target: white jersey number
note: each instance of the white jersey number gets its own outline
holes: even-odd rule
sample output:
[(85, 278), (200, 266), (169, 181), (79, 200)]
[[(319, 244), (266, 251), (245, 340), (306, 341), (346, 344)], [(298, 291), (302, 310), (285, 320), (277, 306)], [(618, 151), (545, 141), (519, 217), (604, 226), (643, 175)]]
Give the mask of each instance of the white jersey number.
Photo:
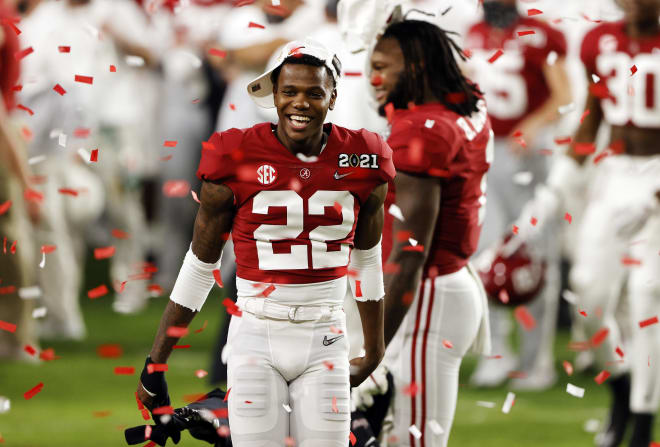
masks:
[(346, 238), (352, 229), (355, 220), (354, 209), (354, 197), (347, 191), (317, 191), (307, 201), (309, 215), (325, 215), (325, 207), (332, 207), (337, 203), (341, 208), (342, 222), (336, 225), (320, 226), (310, 231), (309, 236), (311, 243), (311, 261), (307, 255), (307, 244), (299, 244), (291, 245), (290, 253), (274, 253), (272, 242), (297, 238), (304, 230), (304, 199), (293, 190), (283, 190), (279, 191), (261, 191), (254, 197), (252, 213), (269, 215), (269, 207), (286, 207), (286, 224), (281, 225), (265, 224), (261, 225), (254, 231), (260, 270), (278, 270), (315, 269), (340, 267), (348, 264), (349, 244), (342, 243), (339, 251), (329, 251), (327, 242), (340, 240)]
[[(660, 78), (660, 57), (654, 54), (639, 54), (633, 57), (625, 53), (618, 52), (601, 54), (596, 59), (597, 72), (606, 75), (613, 73), (607, 80), (607, 87), (614, 100), (609, 99), (601, 102), (605, 118), (609, 124), (623, 126), (630, 122), (639, 127), (660, 127)], [(649, 105), (646, 99), (649, 90), (654, 93)], [(637, 69), (635, 73), (631, 75), (631, 69), (634, 65)]]

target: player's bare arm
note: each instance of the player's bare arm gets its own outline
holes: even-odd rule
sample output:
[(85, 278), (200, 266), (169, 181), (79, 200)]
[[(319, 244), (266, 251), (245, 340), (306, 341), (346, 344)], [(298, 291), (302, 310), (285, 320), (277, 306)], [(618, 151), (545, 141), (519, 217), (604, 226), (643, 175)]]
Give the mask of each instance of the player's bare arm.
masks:
[[(580, 164), (583, 164), (588, 155), (577, 154), (575, 151), (575, 143), (593, 143), (596, 137), (599, 128), (603, 119), (603, 114), (600, 103), (600, 99), (590, 91), (586, 100), (585, 107), (585, 113), (589, 111), (582, 121), (576, 132), (573, 143), (566, 154), (571, 157)], [(592, 82), (591, 75), (587, 72), (587, 82)]]
[[(367, 378), (379, 364), (385, 352), (385, 345), (383, 336), (384, 326), (384, 300), (357, 302), (357, 306), (359, 311), (363, 329), (365, 356), (351, 360), (351, 364), (354, 369), (350, 378), (351, 386), (357, 386)], [(365, 250), (373, 248), (380, 242), (384, 218), (384, 212), (383, 205), (387, 191), (387, 184), (382, 184), (374, 189), (365, 203), (360, 210), (355, 234), (354, 245), (356, 249)]]
[(557, 120), (560, 116), (558, 109), (562, 106), (569, 104), (572, 100), (572, 95), (570, 87), (570, 83), (565, 66), (565, 58), (561, 57), (551, 65), (546, 62), (543, 66), (543, 73), (550, 91), (550, 96), (544, 104), (521, 122), (517, 129), (522, 133), (524, 139), (528, 141), (532, 142), (542, 129), (546, 126)]
[[(232, 191), (226, 186), (209, 182), (204, 182), (201, 191), (201, 204), (196, 217), (193, 233), (192, 252), (201, 261), (207, 263), (217, 262), (220, 257), (225, 243), (226, 235), (230, 232), (234, 214), (233, 195)], [(187, 327), (198, 312), (171, 300), (170, 300), (165, 308), (150, 354), (151, 361), (158, 364), (166, 363), (179, 337), (167, 336), (168, 327)], [(153, 408), (154, 398), (145, 389), (140, 381), (137, 391), (139, 398), (149, 409)]]
[[(394, 220), (392, 231), (394, 238), (392, 251), (387, 263), (398, 266), (395, 273), (385, 275), (385, 342), (386, 346), (390, 343), (404, 318), (408, 309), (412, 303), (412, 299), (407, 299), (407, 294), (414, 294), (416, 286), (419, 282), (427, 259), (436, 223), (440, 204), (441, 186), (438, 178), (415, 176), (399, 172), (394, 180), (396, 192), (396, 205), (400, 208), (405, 219), (404, 221)], [(423, 247), (423, 250), (405, 250), (411, 246), (409, 240), (399, 241), (396, 236), (403, 233), (411, 234), (411, 238), (417, 240), (417, 245)], [(424, 201), (420, 200), (420, 191), (424, 192)]]

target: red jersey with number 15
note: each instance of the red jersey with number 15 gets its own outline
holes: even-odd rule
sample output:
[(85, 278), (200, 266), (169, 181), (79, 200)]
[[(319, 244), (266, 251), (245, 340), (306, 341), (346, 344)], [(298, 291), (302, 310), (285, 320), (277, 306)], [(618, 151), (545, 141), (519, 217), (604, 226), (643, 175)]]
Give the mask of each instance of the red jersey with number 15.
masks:
[[(479, 100), (479, 111), (468, 117), (461, 116), (438, 103), (416, 105), (414, 109), (396, 110), (392, 119), (390, 136), (387, 141), (393, 151), (393, 160), (397, 172), (421, 176), (439, 177), (441, 183), (440, 209), (425, 269), (425, 274), (446, 275), (457, 271), (467, 264), (470, 257), (476, 250), (485, 213), (486, 175), (493, 157), (493, 146), (491, 125), (487, 114), (485, 101)], [(394, 189), (391, 184), (386, 202), (386, 217), (383, 235), (383, 251), (385, 261), (389, 257), (394, 237), (401, 237), (392, 233), (393, 218), (389, 206), (396, 202)], [(424, 200), (424, 191), (419, 191), (420, 200)]]
[[(566, 42), (562, 33), (543, 22), (532, 18), (521, 17), (507, 29), (495, 28), (485, 22), (477, 23), (470, 28), (466, 37), (466, 48), (473, 53), (468, 63), (473, 72), (472, 76), (485, 94), (495, 136), (506, 136), (516, 130), (516, 126), (526, 117), (543, 105), (549, 99), (550, 91), (544, 76), (543, 67), (550, 53), (554, 51), (559, 57), (566, 56)], [(495, 61), (489, 62), (499, 49), (502, 53)]]
[(618, 126), (631, 125), (642, 128), (660, 128), (660, 34), (652, 36), (633, 39), (626, 34), (624, 22), (600, 24), (586, 34), (581, 47), (581, 58), (588, 72), (601, 78), (598, 83), (601, 87), (599, 95), (604, 116), (608, 124)]
[(329, 123), (323, 127), (328, 136), (326, 146), (316, 160), (302, 161), (279, 142), (270, 123), (263, 123), (247, 129), (231, 129), (221, 133), (214, 133), (202, 151), (202, 157), (197, 174), (200, 179), (224, 184), (233, 191), (236, 209), (232, 230), (238, 277), (252, 281), (285, 284), (305, 284), (332, 280), (345, 276), (360, 208), (374, 188), (393, 179), (395, 173), (392, 161), (392, 151), (379, 135), (365, 130), (353, 131)]

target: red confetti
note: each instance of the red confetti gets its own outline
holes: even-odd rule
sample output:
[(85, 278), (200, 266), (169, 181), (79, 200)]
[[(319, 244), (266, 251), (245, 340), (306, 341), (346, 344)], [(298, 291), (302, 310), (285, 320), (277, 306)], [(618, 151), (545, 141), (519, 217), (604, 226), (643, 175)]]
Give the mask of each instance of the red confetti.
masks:
[(97, 162), (98, 160), (98, 149), (93, 149), (90, 156), (90, 162)]
[(225, 396), (223, 400), (223, 402), (227, 402), (227, 400), (231, 390), (231, 388), (228, 388)]
[(601, 328), (600, 330), (595, 333), (592, 337), (590, 341), (591, 347), (595, 348), (601, 345), (607, 337), (609, 333), (609, 329), (607, 328)]
[(208, 321), (209, 320), (205, 320), (201, 328), (200, 328), (196, 330), (195, 329), (195, 333), (200, 333), (206, 328)]
[(210, 48), (208, 52), (208, 54), (212, 56), (216, 56), (221, 58), (225, 58), (227, 54), (226, 51), (221, 50), (214, 48)]
[(242, 316), (242, 312), (234, 302), (229, 298), (225, 298), (223, 301), (223, 305), (224, 305), (228, 314), (238, 316), (236, 317), (240, 317)]
[(97, 347), (97, 355), (102, 358), (118, 358), (122, 356), (123, 352), (121, 345), (117, 344), (102, 344)]
[(201, 203), (196, 192), (195, 191), (191, 189), (191, 194), (193, 199), (196, 203), (201, 204)]
[(152, 410), (152, 414), (157, 415), (169, 414), (173, 414), (174, 410), (172, 406), (163, 406), (161, 407), (155, 408)]
[(595, 153), (596, 149), (595, 144), (593, 143), (575, 143), (574, 148), (574, 152), (578, 155), (587, 155)]
[(595, 84), (590, 84), (589, 88), (589, 92), (596, 97), (602, 99), (611, 99), (613, 98), (606, 84), (602, 81)]
[(451, 341), (445, 339), (445, 340), (442, 341), (443, 346), (448, 349), (452, 349), (453, 347), (453, 345)]
[(74, 189), (68, 188), (59, 188), (58, 191), (58, 193), (65, 195), (69, 195), (75, 197), (79, 196), (78, 195), (78, 191)]
[(17, 242), (18, 241), (14, 240), (10, 248), (10, 252), (11, 254), (15, 254), (16, 252), (16, 248)]
[(537, 226), (535, 225), (539, 222), (538, 221), (535, 217), (531, 217), (530, 222), (532, 226)]
[(515, 225), (513, 225), (512, 230), (512, 231), (514, 234), (518, 234), (519, 228)]
[(344, 76), (351, 77), (358, 77), (362, 76), (362, 73), (360, 72), (344, 72)]
[(200, 369), (195, 372), (196, 377), (201, 378), (202, 378), (208, 375), (208, 372), (202, 369)]
[(355, 445), (357, 441), (356, 437), (353, 433), (352, 430), (350, 433), (349, 431), (349, 439), (351, 446), (353, 446)]
[(606, 370), (603, 370), (594, 378), (595, 382), (600, 385), (609, 378), (611, 374)]
[(531, 35), (535, 34), (535, 31), (533, 30), (526, 30), (522, 31), (518, 31), (517, 33), (519, 37), (528, 36), (526, 35)]
[(89, 84), (93, 84), (93, 77), (89, 76), (77, 75), (75, 75), (74, 79), (76, 83), (77, 82)]
[(507, 304), (509, 302), (510, 298), (508, 293), (506, 289), (502, 289), (499, 291), (498, 298), (503, 304)]
[(41, 381), (40, 383), (31, 389), (24, 393), (24, 399), (27, 400), (31, 399), (33, 397), (40, 392), (43, 388), (44, 385)]
[(502, 49), (498, 49), (488, 60), (488, 62), (492, 64), (493, 63), (504, 54)]
[(10, 208), (12, 204), (12, 201), (8, 200), (9, 201), (4, 202), (1, 204), (0, 205), (0, 216), (6, 213)]
[(327, 361), (323, 361), (324, 366), (329, 370), (333, 370), (334, 368), (334, 364), (331, 362)]
[(58, 51), (61, 53), (70, 53), (71, 46), (58, 46)]
[(36, 203), (40, 203), (42, 202), (44, 197), (42, 193), (39, 192), (29, 188), (27, 188), (24, 192), (24, 199), (28, 201), (32, 201)]
[(232, 111), (235, 111), (236, 110), (236, 106), (232, 103), (231, 104), (230, 102), (229, 107)]
[[(158, 445), (155, 442), (151, 441), (150, 442), (144, 445), (144, 447), (155, 447)], [(148, 411), (147, 414), (147, 418), (144, 420), (148, 420), (149, 419), (148, 415)], [(146, 410), (145, 411), (146, 413)]]
[(582, 316), (587, 317), (587, 312), (583, 310), (579, 311), (579, 312)]
[(28, 353), (30, 355), (34, 356), (36, 353), (37, 352), (35, 348), (30, 345), (25, 345), (24, 347), (24, 351)]
[(173, 155), (171, 154), (168, 155), (163, 157), (162, 156), (160, 160), (163, 161), (168, 161), (172, 159), (173, 157)]
[(424, 251), (424, 246), (420, 244), (413, 246), (412, 245), (408, 246), (404, 246), (403, 251), (407, 251), (422, 252)]
[(527, 14), (528, 12), (528, 17), (534, 16), (537, 15), (543, 14), (543, 12), (542, 11), (538, 9), (532, 8), (533, 9), (528, 9)]
[(621, 348), (617, 346), (615, 350), (616, 354), (620, 356), (622, 358), (624, 357), (624, 353)]
[(570, 225), (572, 222), (572, 215), (567, 212), (566, 212), (564, 217), (564, 221), (565, 219)]
[(332, 401), (332, 409), (333, 413), (337, 413), (339, 412), (337, 406), (337, 400), (335, 396), (333, 396)]
[(361, 282), (358, 280), (356, 280), (356, 297), (362, 297)]
[(263, 297), (267, 297), (275, 290), (275, 286), (271, 284), (262, 292)]
[(60, 84), (56, 84), (53, 88), (54, 91), (63, 96), (65, 93), (66, 95), (66, 91)]
[(165, 147), (176, 147), (178, 143), (176, 140), (166, 140), (163, 145)]
[(117, 70), (115, 65), (110, 65), (109, 67), (109, 71), (113, 73), (115, 73)]
[(56, 246), (54, 245), (42, 245), (41, 249), (41, 253), (48, 254), (53, 252), (56, 250)]
[(148, 374), (151, 374), (155, 372), (164, 372), (168, 371), (168, 365), (163, 363), (152, 363), (148, 365), (147, 366), (147, 370)]
[(161, 286), (157, 284), (151, 284), (147, 286), (147, 290), (156, 296), (160, 296), (163, 294), (163, 290)]
[(640, 328), (644, 328), (651, 325), (659, 323), (658, 322), (658, 317), (656, 316), (653, 317), (639, 322), (639, 326)]
[(90, 136), (91, 132), (92, 131), (88, 128), (78, 128), (74, 129), (74, 137), (82, 139), (84, 139)]
[(190, 185), (187, 181), (183, 180), (168, 180), (163, 186), (163, 192), (165, 196), (170, 197), (183, 197), (187, 196), (190, 189)]
[(119, 239), (126, 239), (130, 238), (130, 235), (127, 233), (121, 230), (117, 229), (113, 229), (111, 232), (111, 235), (116, 238)]
[(565, 370), (567, 375), (570, 376), (573, 374), (573, 367), (571, 363), (567, 361), (563, 361), (563, 365), (564, 369)]
[(534, 318), (529, 311), (525, 306), (517, 306), (514, 311), (514, 315), (516, 319), (521, 325), (525, 330), (530, 331), (536, 327), (536, 322)]
[(90, 289), (87, 293), (87, 294), (90, 299), (94, 299), (99, 298), (107, 294), (108, 290), (107, 286), (104, 284), (92, 289)]
[(580, 120), (580, 124), (582, 124), (585, 118), (590, 114), (590, 110), (588, 109), (586, 109), (581, 116)]
[(5, 287), (0, 287), (0, 295), (4, 295), (14, 293), (16, 290), (16, 286), (7, 286)]
[(221, 276), (221, 273), (219, 269), (214, 269), (213, 271), (213, 275), (216, 282), (219, 287), (222, 288), (224, 287)]
[(634, 65), (630, 68), (631, 74), (631, 76), (635, 74), (637, 72), (637, 68), (636, 65)]
[(641, 260), (632, 258), (627, 256), (625, 256), (621, 258), (621, 263), (626, 266), (639, 266), (642, 264)]
[(254, 28), (265, 29), (265, 26), (261, 25), (257, 23), (249, 21), (248, 28)]
[(21, 104), (17, 104), (16, 106), (17, 108), (25, 111), (31, 116), (35, 115), (34, 114), (34, 112), (29, 108)]
[(101, 411), (93, 411), (92, 413), (94, 418), (103, 418), (109, 416), (111, 413), (112, 412), (107, 410), (103, 410)]
[(40, 353), (39, 358), (45, 361), (51, 361), (61, 357), (55, 355), (55, 352), (53, 348), (49, 348), (44, 350)]
[(331, 325), (329, 329), (331, 333), (338, 334), (342, 334), (343, 332), (342, 330), (333, 325)]
[(19, 61), (30, 54), (34, 51), (32, 47), (31, 46), (27, 48), (16, 52), (15, 51), (14, 56), (15, 60)]
[(391, 123), (394, 113), (394, 107), (393, 103), (390, 102), (385, 105), (384, 109), (386, 113), (386, 115), (387, 121)]
[(115, 253), (115, 248), (114, 246), (111, 246), (107, 247), (102, 247), (94, 249), (94, 258), (97, 260), (106, 259), (112, 257)]
[(9, 332), (14, 333), (16, 329), (16, 324), (9, 323), (5, 321), (1, 320), (0, 321), (0, 330), (4, 330)]
[(403, 388), (402, 393), (409, 396), (414, 396), (420, 391), (419, 387), (416, 382), (411, 382), (411, 383)]
[(21, 129), (21, 132), (25, 140), (29, 142), (30, 140), (31, 142), (33, 134), (32, 132), (27, 126), (23, 126)]
[(558, 145), (570, 144), (572, 142), (572, 138), (570, 137), (559, 137), (554, 139), (555, 143)]
[(295, 444), (295, 440), (293, 437), (287, 436), (284, 440), (284, 447), (295, 447), (296, 443)]
[(188, 334), (189, 331), (187, 327), (183, 327), (171, 326), (169, 328), (168, 326), (166, 333), (168, 337), (172, 337), (179, 338), (183, 337)]

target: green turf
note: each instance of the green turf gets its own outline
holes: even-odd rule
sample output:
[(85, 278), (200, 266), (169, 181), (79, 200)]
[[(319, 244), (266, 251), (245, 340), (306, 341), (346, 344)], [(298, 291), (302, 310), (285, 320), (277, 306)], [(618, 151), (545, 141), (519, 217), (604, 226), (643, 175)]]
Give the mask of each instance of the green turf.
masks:
[[(11, 411), (0, 415), (0, 431), (7, 446), (23, 447), (96, 446), (123, 446), (123, 428), (143, 423), (134, 398), (137, 379), (166, 301), (162, 298), (151, 300), (147, 310), (137, 316), (123, 316), (112, 312), (110, 295), (93, 301), (84, 299), (83, 308), (89, 334), (84, 342), (43, 342), (42, 348), (53, 347), (59, 359), (39, 364), (0, 363), (0, 394), (11, 398)], [(489, 390), (478, 390), (462, 384), (450, 445), (466, 447), (503, 446), (511, 447), (526, 446), (593, 446), (592, 435), (583, 430), (584, 422), (592, 418), (601, 418), (606, 414), (607, 398), (606, 389), (593, 381), (593, 375), (568, 377), (562, 372), (558, 383), (552, 390), (541, 393), (518, 393), (511, 414), (502, 414), (501, 407), (507, 393), (506, 387)], [(223, 307), (219, 296), (213, 295), (190, 327), (197, 329), (208, 319), (208, 327), (200, 333), (190, 333), (180, 344), (191, 344), (191, 349), (176, 350), (169, 363), (168, 380), (174, 406), (183, 405), (183, 395), (210, 391), (207, 381), (196, 377), (194, 372), (199, 369), (209, 370), (211, 354), (218, 327), (223, 319)], [(115, 359), (101, 358), (95, 353), (99, 344), (118, 343), (123, 347), (123, 356)], [(557, 360), (572, 359), (574, 354), (566, 350), (568, 335), (562, 332), (558, 337)], [(583, 400), (569, 395), (564, 390), (568, 381), (587, 390)], [(115, 366), (134, 366), (137, 374), (129, 376), (114, 375)], [(43, 381), (44, 389), (30, 400), (24, 400), (23, 393)], [(461, 373), (461, 383), (466, 382), (470, 371), (474, 368), (474, 360), (466, 360)], [(179, 446), (207, 445), (185, 434)], [(485, 408), (475, 405), (478, 400), (495, 402), (495, 408)], [(105, 416), (94, 412), (109, 412)]]

